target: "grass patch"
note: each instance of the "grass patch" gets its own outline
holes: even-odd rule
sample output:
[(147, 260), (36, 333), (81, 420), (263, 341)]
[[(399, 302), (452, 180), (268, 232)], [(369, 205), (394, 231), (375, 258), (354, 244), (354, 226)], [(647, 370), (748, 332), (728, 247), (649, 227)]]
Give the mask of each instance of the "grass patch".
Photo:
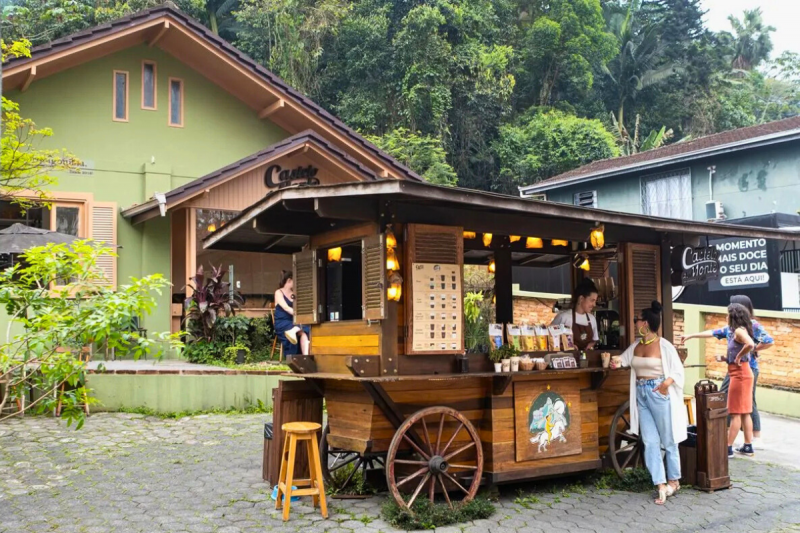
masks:
[(599, 490), (613, 490), (639, 493), (652, 491), (654, 487), (650, 473), (644, 468), (626, 469), (624, 477), (619, 477), (615, 471), (611, 470), (606, 471), (600, 474), (595, 481), (595, 487)]
[(541, 501), (538, 497), (533, 494), (526, 495), (520, 490), (516, 499), (515, 497), (514, 503), (523, 507), (523, 508), (530, 509), (534, 506), (533, 505), (541, 503)]
[(161, 412), (148, 407), (122, 407), (114, 412), (137, 414), (157, 417), (163, 419), (179, 419), (194, 416), (212, 414), (239, 415), (244, 414), (254, 414), (271, 413), (273, 408), (265, 406), (261, 400), (257, 400), (257, 403), (242, 409), (235, 408), (223, 409), (196, 410), (192, 411), (189, 410), (176, 412)]
[(326, 492), (331, 495), (341, 494), (356, 495), (371, 495), (376, 494), (376, 490), (370, 486), (365, 478), (363, 469), (360, 469), (354, 473), (348, 485), (342, 489), (335, 489), (334, 486), (338, 487), (343, 486), (352, 473), (356, 466), (355, 462), (346, 465), (332, 472), (333, 483), (329, 484)]
[(465, 504), (455, 504), (453, 510), (445, 503), (438, 503), (432, 504), (427, 498), (419, 498), (412, 507), (414, 515), (403, 509), (392, 499), (385, 503), (382, 509), (383, 518), (394, 527), (405, 531), (428, 529), (433, 529), (459, 523), (488, 518), (495, 513), (495, 506), (489, 501), (483, 498), (477, 498)]

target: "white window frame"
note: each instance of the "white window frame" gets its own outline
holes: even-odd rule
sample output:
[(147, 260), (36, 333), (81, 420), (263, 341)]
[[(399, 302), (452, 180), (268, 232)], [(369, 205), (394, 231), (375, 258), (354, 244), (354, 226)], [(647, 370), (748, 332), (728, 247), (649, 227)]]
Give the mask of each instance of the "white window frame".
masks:
[[(693, 205), (692, 176), (690, 166), (678, 169), (644, 176), (640, 177), (640, 205), (641, 213), (648, 216), (659, 216), (669, 218), (674, 218), (684, 220), (693, 220)], [(678, 209), (681, 210), (687, 209), (688, 211), (682, 213), (681, 217), (670, 216), (665, 214), (653, 213), (648, 209), (647, 184), (661, 180), (669, 179), (672, 178), (681, 178), (686, 180), (686, 182), (688, 197), (678, 199)]]

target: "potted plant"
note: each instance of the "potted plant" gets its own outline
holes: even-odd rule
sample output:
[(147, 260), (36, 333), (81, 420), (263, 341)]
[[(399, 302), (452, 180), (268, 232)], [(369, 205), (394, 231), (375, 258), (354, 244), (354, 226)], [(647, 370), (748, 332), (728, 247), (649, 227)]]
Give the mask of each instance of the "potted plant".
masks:
[(250, 349), (244, 345), (239, 344), (232, 346), (225, 348), (225, 361), (230, 362), (234, 362), (237, 364), (244, 364), (249, 357), (250, 353)]
[(492, 352), (490, 356), (495, 364), (495, 368), (497, 372), (497, 362), (499, 361), (501, 366), (502, 372), (511, 372), (511, 359), (519, 357), (520, 352), (512, 345), (504, 344)]
[(502, 365), (501, 361), (503, 356), (502, 347), (491, 351), (488, 356), (490, 360), (494, 365), (495, 372), (498, 373), (502, 372)]

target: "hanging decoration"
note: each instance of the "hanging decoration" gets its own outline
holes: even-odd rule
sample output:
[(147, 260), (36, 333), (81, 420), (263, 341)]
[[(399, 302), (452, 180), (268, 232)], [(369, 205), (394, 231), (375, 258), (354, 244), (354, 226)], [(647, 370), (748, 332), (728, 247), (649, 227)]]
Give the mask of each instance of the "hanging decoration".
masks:
[(509, 236), (509, 242), (512, 243), (517, 242), (521, 240), (521, 236), (516, 235), (513, 235)]
[(482, 237), (482, 241), (485, 247), (489, 247), (490, 246), (492, 241), (493, 235), (492, 233), (484, 233)]
[(207, 231), (210, 233), (211, 233), (215, 232), (217, 228), (215, 224), (215, 223), (211, 222), (207, 227)]
[(525, 247), (528, 249), (539, 249), (543, 248), (543, 240), (538, 237), (527, 237)]
[(337, 262), (341, 261), (342, 253), (342, 247), (337, 247), (335, 248), (328, 249), (327, 254), (327, 258), (328, 262)]
[(562, 240), (554, 239), (552, 240), (551, 241), (551, 245), (554, 246), (559, 246), (566, 247), (570, 244), (567, 240)]
[(573, 262), (573, 266), (577, 269), (588, 271), (590, 270), (590, 264), (588, 256), (585, 254), (577, 254)]
[(396, 252), (396, 248), (398, 244), (396, 237), (391, 229), (391, 225), (387, 225), (387, 229), (385, 237), (386, 247), (387, 288), (387, 299), (390, 301), (399, 301), (402, 295), (402, 288), (403, 278), (399, 275), (400, 265)]
[(395, 249), (397, 246), (397, 240), (391, 228), (391, 223), (387, 227), (385, 238), (387, 249)]
[(386, 258), (386, 267), (388, 271), (392, 272), (401, 270), (400, 269), (399, 261), (394, 250), (395, 249), (387, 249)]
[(590, 240), (592, 247), (596, 250), (601, 250), (604, 246), (605, 242), (604, 237), (604, 224), (599, 224), (593, 228), (590, 233)]

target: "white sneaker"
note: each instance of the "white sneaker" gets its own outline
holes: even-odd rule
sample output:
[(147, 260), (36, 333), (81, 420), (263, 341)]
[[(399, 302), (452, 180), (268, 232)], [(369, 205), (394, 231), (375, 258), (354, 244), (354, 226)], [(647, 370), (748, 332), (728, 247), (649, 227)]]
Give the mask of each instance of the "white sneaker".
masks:
[(289, 342), (293, 344), (297, 344), (298, 343), (296, 335), (298, 328), (295, 327), (285, 332), (285, 336)]

